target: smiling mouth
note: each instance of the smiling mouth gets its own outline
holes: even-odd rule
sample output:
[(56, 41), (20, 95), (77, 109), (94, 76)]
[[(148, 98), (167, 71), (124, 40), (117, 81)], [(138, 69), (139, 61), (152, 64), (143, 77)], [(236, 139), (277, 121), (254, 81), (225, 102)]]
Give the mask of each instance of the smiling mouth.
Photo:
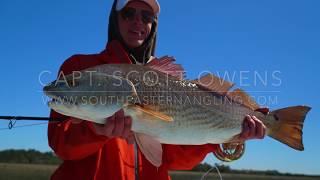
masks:
[(144, 36), (145, 35), (145, 31), (131, 30), (129, 30), (129, 33), (137, 37), (141, 37), (140, 38)]

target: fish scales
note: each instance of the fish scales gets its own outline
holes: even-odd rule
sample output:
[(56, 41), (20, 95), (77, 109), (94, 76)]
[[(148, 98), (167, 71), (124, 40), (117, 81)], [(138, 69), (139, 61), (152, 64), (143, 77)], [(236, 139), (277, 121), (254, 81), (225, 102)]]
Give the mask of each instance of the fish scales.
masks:
[[(157, 167), (161, 166), (162, 150), (161, 143), (166, 144), (197, 145), (210, 143), (217, 144), (235, 142), (243, 142), (238, 137), (242, 130), (242, 125), (246, 115), (254, 115), (266, 125), (266, 134), (275, 139), (299, 151), (304, 150), (302, 139), (302, 129), (305, 118), (311, 107), (301, 105), (283, 108), (269, 112), (259, 110), (259, 106), (250, 100), (249, 96), (243, 91), (239, 89), (229, 92), (228, 96), (219, 94), (231, 87), (233, 83), (218, 84), (218, 78), (212, 75), (205, 76), (195, 81), (184, 80), (168, 75), (167, 70), (182, 70), (179, 65), (174, 64), (169, 60), (161, 62), (153, 61), (146, 66), (121, 64), (108, 64), (95, 67), (82, 71), (97, 72), (92, 75), (85, 74), (80, 78), (75, 79), (71, 74), (66, 77), (67, 83), (57, 83), (58, 79), (45, 87), (44, 92), (53, 99), (48, 105), (54, 110), (64, 115), (105, 125), (107, 117), (124, 108), (125, 114), (132, 117), (132, 131), (134, 132), (136, 141), (141, 151), (150, 162)], [(213, 84), (206, 86), (201, 85), (201, 79), (207, 81), (209, 77), (215, 79)], [(94, 97), (88, 100), (81, 98), (74, 100), (74, 96)], [(106, 103), (98, 103), (102, 98), (107, 98)], [(66, 102), (61, 101), (61, 97), (66, 97)], [(241, 101), (232, 100), (239, 96)], [(117, 101), (110, 100), (110, 97), (115, 97)]]

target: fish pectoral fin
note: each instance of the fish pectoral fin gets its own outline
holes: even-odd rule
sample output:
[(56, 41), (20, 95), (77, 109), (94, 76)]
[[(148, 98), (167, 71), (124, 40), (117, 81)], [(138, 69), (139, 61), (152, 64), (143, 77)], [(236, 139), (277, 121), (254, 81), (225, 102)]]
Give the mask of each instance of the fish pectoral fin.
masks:
[(169, 122), (173, 122), (173, 117), (167, 115), (160, 112), (157, 112), (149, 108), (148, 107), (148, 106), (132, 105), (129, 107), (132, 108), (137, 111), (140, 112), (142, 116), (146, 115), (156, 117), (156, 119), (159, 119), (163, 121)]
[(157, 167), (160, 167), (162, 163), (162, 154), (163, 152), (161, 143), (150, 136), (140, 133), (135, 133), (135, 136), (136, 142), (138, 145), (141, 151), (147, 160), (152, 164)]

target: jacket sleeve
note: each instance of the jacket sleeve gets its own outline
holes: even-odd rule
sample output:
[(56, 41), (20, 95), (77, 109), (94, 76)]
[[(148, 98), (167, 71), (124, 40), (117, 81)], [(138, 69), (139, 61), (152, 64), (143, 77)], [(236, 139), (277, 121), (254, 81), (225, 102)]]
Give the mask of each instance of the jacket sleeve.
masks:
[(81, 159), (86, 157), (98, 151), (108, 140), (108, 138), (104, 136), (96, 135), (93, 128), (94, 128), (91, 122), (84, 121), (79, 124), (71, 124), (72, 117), (64, 116), (52, 110), (50, 114), (50, 118), (55, 118), (64, 119), (63, 122), (58, 123), (54, 122), (49, 123), (48, 128), (48, 137), (49, 145), (60, 158), (64, 160), (70, 160)]
[(208, 153), (213, 152), (217, 149), (218, 145), (214, 144), (208, 144), (204, 145), (163, 145), (163, 153), (164, 162), (167, 166), (169, 170), (189, 170), (200, 163), (205, 157)]
[[(81, 159), (86, 157), (96, 152), (108, 141), (107, 137), (95, 134), (93, 124), (87, 121), (84, 121), (79, 124), (75, 124), (71, 123), (72, 117), (65, 116), (51, 110), (50, 117), (53, 118), (63, 119), (63, 121), (57, 123), (55, 122), (50, 122), (48, 126), (48, 139), (49, 145), (60, 158), (64, 160), (68, 160)], [(59, 71), (59, 75), (62, 71), (66, 75), (72, 73), (72, 70), (78, 70), (77, 67), (78, 65), (75, 57), (71, 57), (62, 65)]]

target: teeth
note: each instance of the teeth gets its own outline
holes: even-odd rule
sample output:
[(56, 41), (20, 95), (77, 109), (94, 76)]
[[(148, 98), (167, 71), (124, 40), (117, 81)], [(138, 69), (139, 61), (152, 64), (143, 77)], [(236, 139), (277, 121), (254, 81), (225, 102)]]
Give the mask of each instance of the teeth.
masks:
[(143, 34), (139, 31), (131, 31), (139, 35), (140, 36)]

